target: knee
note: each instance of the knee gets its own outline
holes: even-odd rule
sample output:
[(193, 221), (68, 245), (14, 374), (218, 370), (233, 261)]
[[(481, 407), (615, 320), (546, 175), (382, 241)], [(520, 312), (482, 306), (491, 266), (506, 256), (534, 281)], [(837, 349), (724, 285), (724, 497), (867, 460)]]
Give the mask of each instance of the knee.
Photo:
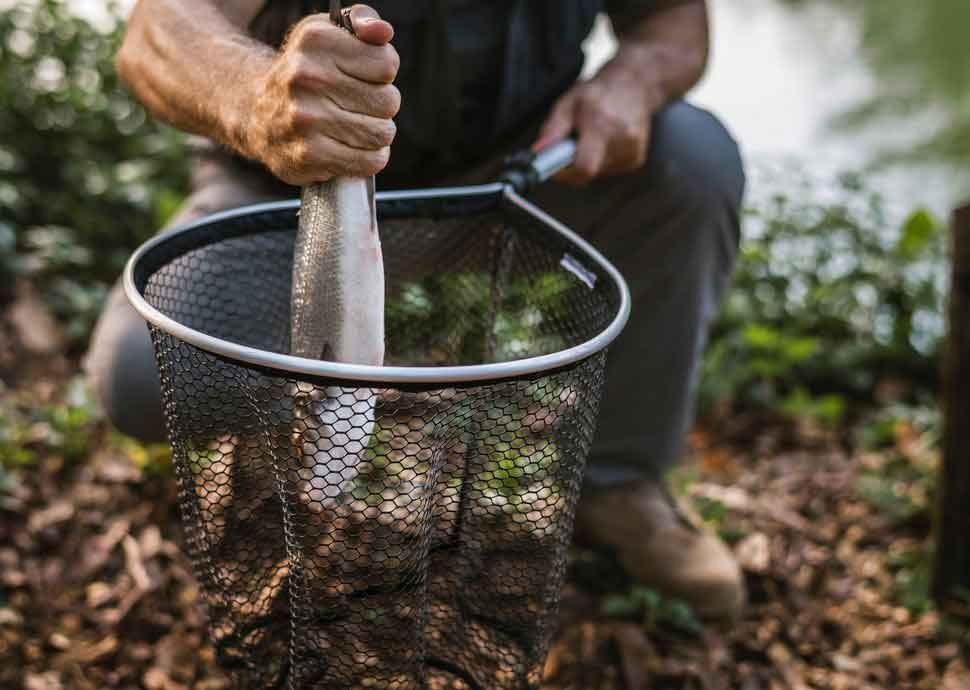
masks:
[(673, 198), (685, 198), (694, 209), (726, 210), (736, 217), (740, 211), (746, 180), (740, 148), (723, 124), (712, 113), (679, 100), (655, 116), (648, 167), (653, 184), (660, 180), (669, 187)]
[(165, 437), (161, 406), (160, 386), (150, 338), (146, 325), (128, 304), (119, 304), (117, 300), (109, 299), (109, 303), (95, 330), (85, 362), (85, 369), (90, 383), (108, 420), (120, 431), (145, 442), (163, 441)]

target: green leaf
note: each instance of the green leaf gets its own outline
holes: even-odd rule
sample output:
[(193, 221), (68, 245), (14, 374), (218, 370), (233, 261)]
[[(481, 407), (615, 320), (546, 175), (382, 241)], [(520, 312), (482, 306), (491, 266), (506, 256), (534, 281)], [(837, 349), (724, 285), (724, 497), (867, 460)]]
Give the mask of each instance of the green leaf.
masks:
[(845, 413), (847, 403), (843, 396), (836, 394), (828, 394), (814, 397), (804, 388), (798, 387), (787, 396), (782, 403), (781, 408), (784, 413), (793, 418), (810, 418), (830, 425), (834, 425), (841, 421)]
[(755, 323), (745, 326), (743, 333), (744, 337), (748, 344), (756, 348), (773, 350), (778, 348), (781, 339), (781, 335), (777, 330), (765, 325)]
[(845, 398), (837, 394), (829, 394), (817, 398), (813, 406), (813, 415), (818, 419), (830, 425), (837, 425), (843, 418), (845, 414), (847, 405)]
[(634, 597), (621, 595), (613, 595), (605, 599), (603, 606), (604, 615), (614, 618), (630, 618), (638, 615), (641, 610), (641, 602)]
[(660, 606), (662, 599), (659, 593), (652, 589), (643, 587), (634, 587), (630, 594), (641, 602), (644, 608), (649, 611), (656, 609)]
[(919, 209), (910, 215), (903, 225), (902, 232), (895, 250), (903, 257), (911, 260), (917, 258), (928, 246), (939, 230), (939, 226), (928, 210)]
[(672, 600), (667, 602), (662, 615), (660, 618), (665, 622), (685, 633), (695, 636), (700, 635), (703, 631), (704, 627), (687, 603), (679, 600)]
[(158, 193), (154, 203), (154, 219), (157, 227), (163, 227), (171, 220), (178, 210), (184, 200), (185, 196), (171, 189), (163, 189)]
[(802, 362), (810, 358), (816, 354), (820, 347), (820, 342), (818, 338), (810, 337), (797, 337), (795, 338), (786, 338), (782, 346), (783, 355), (789, 362), (794, 363)]

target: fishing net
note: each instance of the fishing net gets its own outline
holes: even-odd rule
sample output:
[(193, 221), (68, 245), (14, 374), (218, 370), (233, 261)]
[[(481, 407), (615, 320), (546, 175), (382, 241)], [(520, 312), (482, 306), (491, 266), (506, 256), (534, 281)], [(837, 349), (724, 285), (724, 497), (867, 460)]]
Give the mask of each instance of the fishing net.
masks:
[(203, 591), (219, 662), (242, 688), (343, 688), (516, 690), (538, 686), (559, 600), (573, 518), (602, 388), (607, 330), (619, 331), (626, 306), (623, 281), (587, 246), (507, 190), (496, 188), (463, 195), (390, 195), (378, 200), (386, 270), (386, 361), (391, 380), (334, 377), (288, 359), (290, 284), (297, 204), (267, 205), (213, 217), (155, 240), (139, 250), (128, 267), (129, 296), (149, 321), (162, 383), (164, 408), (177, 471), (187, 548)]

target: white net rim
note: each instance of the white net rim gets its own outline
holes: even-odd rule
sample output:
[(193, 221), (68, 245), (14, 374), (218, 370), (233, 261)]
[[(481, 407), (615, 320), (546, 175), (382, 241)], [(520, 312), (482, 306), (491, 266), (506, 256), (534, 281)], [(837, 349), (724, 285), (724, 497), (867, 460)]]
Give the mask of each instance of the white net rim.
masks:
[(611, 344), (622, 331), (629, 319), (631, 298), (628, 285), (618, 270), (597, 250), (573, 231), (518, 195), (509, 185), (497, 183), (482, 186), (400, 191), (377, 192), (377, 201), (401, 201), (413, 199), (502, 194), (507, 202), (531, 215), (565, 238), (584, 259), (596, 265), (607, 275), (619, 294), (619, 305), (613, 318), (606, 328), (585, 342), (550, 354), (495, 363), (455, 366), (429, 366), (415, 367), (358, 365), (303, 358), (255, 348), (214, 337), (188, 327), (165, 315), (146, 301), (135, 284), (134, 276), (137, 265), (152, 249), (200, 226), (253, 214), (298, 209), (301, 202), (297, 199), (251, 205), (211, 215), (161, 234), (147, 241), (134, 252), (127, 263), (123, 276), (123, 286), (128, 300), (146, 321), (163, 332), (210, 353), (236, 361), (285, 373), (315, 378), (391, 384), (430, 384), (446, 386), (456, 384), (519, 378), (568, 367), (600, 352)]

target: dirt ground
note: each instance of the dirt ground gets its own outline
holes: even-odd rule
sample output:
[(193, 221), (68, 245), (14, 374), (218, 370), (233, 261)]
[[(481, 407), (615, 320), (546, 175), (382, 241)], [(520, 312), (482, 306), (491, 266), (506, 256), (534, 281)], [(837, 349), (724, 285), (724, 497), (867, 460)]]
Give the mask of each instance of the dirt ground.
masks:
[[(935, 611), (926, 599), (928, 511), (888, 512), (867, 488), (867, 477), (897, 476), (889, 486), (905, 506), (926, 503), (920, 472), (886, 475), (901, 460), (916, 468), (934, 461), (934, 452), (916, 429), (897, 428), (894, 445), (883, 452), (857, 450), (842, 432), (751, 416), (706, 423), (693, 434), (691, 460), (674, 476), (674, 484), (705, 520), (731, 542), (745, 570), (751, 600), (741, 621), (730, 627), (701, 626), (686, 608), (631, 585), (607, 555), (574, 549), (563, 599), (560, 625), (545, 667), (546, 690), (585, 689), (885, 689), (970, 689), (970, 637), (959, 624)], [(229, 686), (215, 665), (196, 582), (180, 547), (176, 489), (161, 449), (147, 449), (121, 439), (68, 403), (76, 363), (56, 356), (25, 366), (0, 333), (0, 373), (5, 384), (0, 415), (9, 438), (13, 419), (26, 420), (17, 439), (4, 438), (8, 455), (24, 448), (28, 454), (5, 461), (20, 468), (4, 474), (0, 496), (0, 688), (31, 690), (141, 688), (152, 690), (215, 690)]]

